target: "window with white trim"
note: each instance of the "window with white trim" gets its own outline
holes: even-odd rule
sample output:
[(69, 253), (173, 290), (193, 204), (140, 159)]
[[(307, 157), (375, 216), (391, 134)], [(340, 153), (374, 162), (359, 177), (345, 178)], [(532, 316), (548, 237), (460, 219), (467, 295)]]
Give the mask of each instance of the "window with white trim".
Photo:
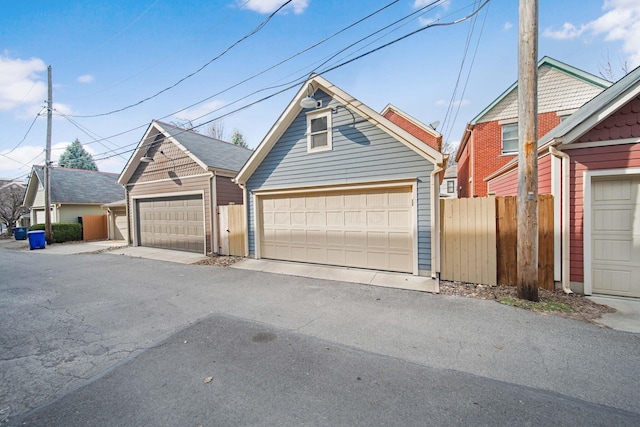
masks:
[(330, 109), (319, 112), (307, 113), (307, 151), (310, 153), (314, 152), (327, 151), (332, 149), (332, 135), (331, 110)]
[(506, 124), (502, 126), (502, 154), (514, 154), (518, 152), (518, 123), (512, 124)]
[(454, 180), (447, 180), (447, 193), (452, 193), (454, 192), (454, 188), (455, 184)]

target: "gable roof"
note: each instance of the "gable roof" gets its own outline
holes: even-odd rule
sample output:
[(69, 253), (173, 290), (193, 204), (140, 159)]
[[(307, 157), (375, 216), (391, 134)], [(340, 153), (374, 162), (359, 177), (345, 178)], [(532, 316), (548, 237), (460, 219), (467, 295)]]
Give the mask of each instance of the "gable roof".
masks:
[[(50, 167), (50, 202), (65, 204), (100, 204), (109, 203), (121, 199), (125, 196), (124, 188), (117, 183), (118, 174), (112, 173), (55, 167)], [(44, 166), (34, 164), (25, 196), (25, 201), (24, 205), (28, 207), (32, 206), (38, 189), (44, 186)]]
[(390, 111), (394, 112), (426, 132), (435, 138), (442, 137), (442, 134), (432, 127), (424, 123), (412, 116), (408, 114), (394, 105), (390, 103), (381, 111), (380, 115), (385, 116)]
[(435, 164), (442, 164), (444, 159), (442, 154), (422, 141), (350, 95), (319, 75), (311, 75), (309, 79), (303, 84), (292, 100), (274, 124), (235, 178), (236, 182), (244, 185), (293, 121), (303, 109), (300, 105), (300, 101), (307, 96), (307, 89), (310, 84), (314, 91), (321, 90), (333, 98), (350, 110), (357, 113), (372, 124)]
[(127, 183), (140, 163), (140, 159), (145, 156), (149, 146), (153, 143), (153, 139), (148, 137), (155, 131), (161, 133), (204, 169), (212, 171), (224, 171), (234, 173), (238, 171), (252, 154), (252, 150), (200, 134), (196, 132), (177, 127), (166, 123), (154, 120), (149, 126), (143, 137), (120, 175), (118, 182), (123, 185)]
[[(552, 58), (545, 56), (538, 62), (538, 96), (538, 114), (551, 111), (572, 110), (578, 108), (596, 96), (611, 85), (611, 82)], [(455, 157), (457, 162), (464, 150), (474, 127), (478, 123), (516, 117), (518, 105), (517, 92), (518, 82), (517, 80), (467, 124)], [(503, 103), (503, 109), (499, 111), (493, 111), (500, 103)]]
[(538, 142), (538, 146), (542, 146), (551, 142), (555, 145), (572, 143), (631, 100), (640, 95), (640, 67), (637, 67), (606, 90), (584, 105), (574, 113), (544, 136)]
[[(639, 66), (587, 103), (545, 135), (539, 139), (537, 143), (539, 155), (547, 150), (548, 145), (567, 145), (572, 143), (606, 119), (627, 103), (640, 95), (640, 68)], [(485, 181), (500, 175), (516, 166), (517, 162), (517, 156), (494, 173), (485, 178)]]
[[(543, 67), (560, 73), (555, 78), (570, 77), (558, 83), (551, 82), (547, 83), (549, 87), (542, 87), (538, 89), (539, 94), (545, 88), (554, 93), (553, 100), (548, 101), (557, 104), (562, 104), (563, 98), (575, 98), (576, 94), (573, 88), (566, 88), (572, 80), (578, 80), (600, 91), (609, 87), (612, 83), (606, 80), (552, 58), (545, 56), (538, 63), (539, 74), (538, 78), (540, 85), (545, 75)], [(503, 100), (510, 96), (516, 95), (516, 90), (519, 85), (517, 80), (508, 88), (476, 116), (469, 123), (474, 125), (486, 119), (486, 115)], [(588, 98), (581, 102), (580, 106), (596, 95), (583, 94)], [(546, 110), (539, 108), (539, 113)], [(517, 109), (514, 116), (512, 117), (517, 117)], [(563, 108), (558, 107), (551, 110), (557, 111), (557, 108)], [(544, 100), (539, 100), (539, 103), (544, 102)], [(562, 96), (556, 96), (559, 92)], [(570, 106), (563, 109), (571, 108)]]

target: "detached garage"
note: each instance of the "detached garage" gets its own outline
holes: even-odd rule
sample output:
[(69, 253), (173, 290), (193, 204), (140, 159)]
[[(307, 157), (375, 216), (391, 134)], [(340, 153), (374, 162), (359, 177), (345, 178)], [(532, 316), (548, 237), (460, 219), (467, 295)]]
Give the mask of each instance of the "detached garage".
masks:
[(149, 127), (121, 175), (118, 182), (125, 186), (129, 228), (128, 240), (132, 245), (184, 251), (205, 254), (218, 251), (218, 235), (217, 206), (243, 203), (243, 195), (241, 189), (231, 179), (250, 156), (251, 150), (205, 136), (189, 130), (179, 128), (165, 123), (154, 121)]
[[(538, 141), (539, 163), (549, 165), (539, 169), (539, 182), (547, 181), (554, 198), (556, 261), (555, 280), (561, 282), (565, 292), (583, 292), (588, 295), (595, 294), (640, 298), (640, 180), (640, 66), (619, 80), (583, 106)], [(490, 190), (499, 195), (515, 194), (517, 187), (517, 160), (513, 160), (487, 179)]]
[[(248, 255), (252, 257), (427, 275), (436, 275), (438, 263), (437, 225), (439, 216), (437, 203), (444, 158), (440, 152), (402, 127), (367, 107), (323, 78), (314, 75), (301, 89), (236, 177), (236, 181), (245, 189)], [(440, 135), (431, 128), (412, 118), (411, 123), (431, 139), (438, 140)]]

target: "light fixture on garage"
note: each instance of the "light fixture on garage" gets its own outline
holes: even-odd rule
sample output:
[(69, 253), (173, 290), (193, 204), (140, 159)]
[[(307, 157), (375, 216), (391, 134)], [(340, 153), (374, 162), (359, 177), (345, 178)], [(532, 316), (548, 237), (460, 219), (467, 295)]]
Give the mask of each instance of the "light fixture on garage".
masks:
[(155, 162), (153, 161), (155, 160), (151, 157), (147, 155), (144, 155), (140, 160), (140, 162), (147, 163)]
[(160, 150), (160, 154), (161, 154), (166, 157), (166, 158), (172, 162), (172, 167), (174, 171), (175, 169), (175, 163), (174, 159), (170, 157), (162, 150)]
[(301, 107), (306, 109), (311, 108), (317, 108), (321, 105), (321, 101), (316, 100), (312, 95), (315, 91), (316, 90), (310, 91), (314, 88), (313, 87), (311, 83), (309, 83), (307, 89), (307, 96), (300, 101), (300, 105)]

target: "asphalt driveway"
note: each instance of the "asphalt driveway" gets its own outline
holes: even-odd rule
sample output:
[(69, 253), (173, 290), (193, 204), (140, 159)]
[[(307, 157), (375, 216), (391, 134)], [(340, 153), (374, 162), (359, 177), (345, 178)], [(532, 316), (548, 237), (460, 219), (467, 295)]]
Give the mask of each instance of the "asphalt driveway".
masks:
[(507, 422), (523, 412), (532, 424), (544, 424), (541, 413), (564, 425), (573, 417), (595, 425), (607, 419), (630, 425), (639, 423), (640, 336), (552, 316), (542, 316), (492, 302), (227, 268), (187, 265), (104, 254), (76, 255), (49, 255), (0, 249), (0, 420), (31, 425), (163, 425), (250, 424), (381, 425), (393, 421), (383, 417), (374, 402), (398, 405), (394, 417), (408, 414), (401, 424), (410, 425), (427, 417), (459, 424), (472, 419)]

